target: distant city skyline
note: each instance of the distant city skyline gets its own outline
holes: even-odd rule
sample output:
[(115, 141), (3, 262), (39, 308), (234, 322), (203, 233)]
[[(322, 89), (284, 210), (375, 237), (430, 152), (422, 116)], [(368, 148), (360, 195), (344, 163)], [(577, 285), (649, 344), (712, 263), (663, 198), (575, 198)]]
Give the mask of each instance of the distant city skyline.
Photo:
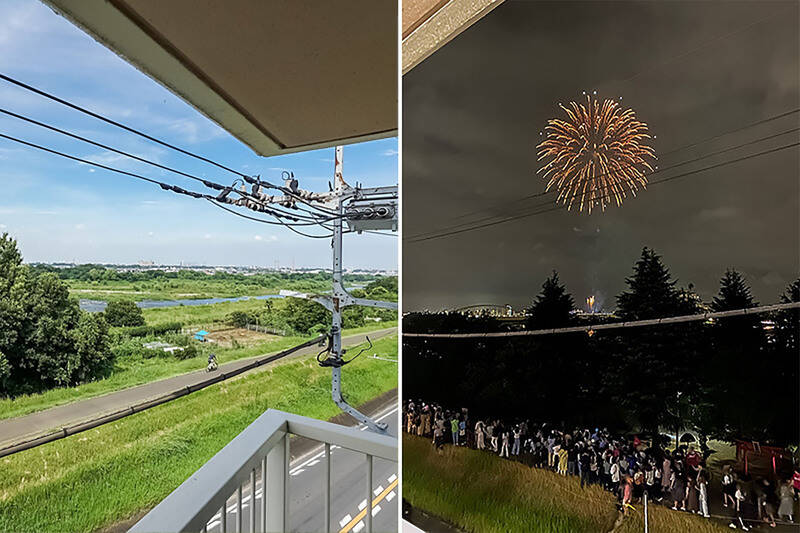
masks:
[[(300, 267), (326, 267), (330, 261), (330, 241), (300, 237), (284, 228), (244, 220), (204, 202), (160, 190), (157, 186), (47, 154), (0, 138), (0, 234), (7, 232), (17, 240), (26, 262), (132, 263), (145, 259), (161, 263), (236, 264), (274, 265), (275, 260)], [(37, 0), (8, 0), (0, 3), (0, 72), (23, 81), (184, 148), (273, 182), (280, 181), (282, 170), (293, 170), (303, 188), (325, 192), (333, 176), (333, 148), (266, 158), (261, 157), (184, 102)], [(216, 168), (182, 156), (0, 81), (2, 107), (140, 156), (221, 183), (230, 184), (234, 179)], [(4, 115), (0, 119), (1, 132), (97, 162), (197, 191), (198, 183), (33, 126)], [(344, 147), (344, 178), (370, 186), (397, 184), (398, 141), (392, 138)], [(366, 234), (345, 236), (344, 267), (397, 268), (397, 237)]]

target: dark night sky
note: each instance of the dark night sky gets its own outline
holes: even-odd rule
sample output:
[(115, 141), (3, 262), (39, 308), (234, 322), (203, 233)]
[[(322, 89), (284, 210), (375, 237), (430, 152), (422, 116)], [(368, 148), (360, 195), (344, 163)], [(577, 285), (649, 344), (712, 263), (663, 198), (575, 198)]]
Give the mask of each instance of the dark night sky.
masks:
[[(651, 187), (623, 205), (589, 215), (561, 210), (439, 239), (410, 243), (410, 237), (465, 221), (454, 217), (486, 207), (496, 207), (489, 214), (505, 214), (516, 208), (552, 201), (552, 196), (497, 208), (498, 204), (543, 191), (545, 183), (536, 173), (535, 147), (547, 119), (560, 115), (557, 103), (579, 98), (582, 90), (597, 90), (600, 97), (622, 97), (658, 138), (653, 142), (659, 154), (799, 107), (800, 14), (797, 0), (778, 2), (575, 2), (508, 1), (406, 75), (403, 88), (403, 310), (450, 308), (481, 303), (529, 304), (548, 274), (555, 268), (579, 305), (592, 293), (611, 308), (643, 246), (655, 247), (682, 286), (692, 283), (705, 301), (711, 299), (727, 266), (744, 272), (759, 302), (772, 304), (800, 270), (800, 151), (796, 147)], [(662, 168), (715, 151), (800, 126), (800, 113), (661, 158), (657, 164)], [(655, 175), (664, 177), (798, 141), (797, 132)]]

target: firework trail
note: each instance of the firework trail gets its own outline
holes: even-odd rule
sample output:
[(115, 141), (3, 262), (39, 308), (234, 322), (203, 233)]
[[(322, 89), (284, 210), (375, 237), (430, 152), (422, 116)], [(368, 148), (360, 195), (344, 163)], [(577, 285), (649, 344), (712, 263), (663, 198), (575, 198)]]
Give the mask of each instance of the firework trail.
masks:
[(539, 162), (545, 160), (545, 164), (538, 170), (548, 182), (546, 188), (547, 192), (555, 186), (558, 190), (557, 202), (563, 203), (570, 210), (577, 201), (580, 212), (586, 209), (589, 213), (598, 206), (604, 211), (613, 199), (618, 207), (630, 192), (634, 197), (639, 188), (646, 188), (647, 180), (645, 172), (653, 170), (649, 162), (656, 158), (654, 149), (647, 144), (651, 137), (646, 123), (637, 120), (633, 109), (624, 109), (615, 101), (607, 99), (602, 102), (588, 94), (585, 103), (570, 102), (569, 107), (559, 103), (567, 115), (567, 120), (551, 119), (545, 128), (546, 138), (537, 146)]

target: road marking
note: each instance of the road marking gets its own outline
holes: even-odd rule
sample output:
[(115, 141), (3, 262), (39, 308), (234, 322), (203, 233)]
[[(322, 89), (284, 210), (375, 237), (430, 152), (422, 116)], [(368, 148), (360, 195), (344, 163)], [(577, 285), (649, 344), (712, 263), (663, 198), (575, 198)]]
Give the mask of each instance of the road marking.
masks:
[[(366, 515), (366, 507), (359, 512), (357, 516), (349, 521), (346, 526), (343, 526), (339, 533), (349, 533), (351, 530), (355, 533), (361, 529), (356, 527), (357, 525)], [(397, 486), (398, 482), (396, 479), (377, 497), (372, 502), (372, 507), (376, 506)]]
[(352, 518), (350, 514), (348, 514), (341, 520), (340, 521), (340, 527), (345, 527), (343, 526), (352, 520)]
[(366, 507), (367, 503), (366, 498), (359, 503), (358, 508), (359, 510), (363, 510)]
[(382, 485), (379, 485), (373, 492), (375, 496), (376, 496), (382, 492), (383, 492), (384, 488)]
[(381, 509), (380, 505), (375, 505), (372, 510), (372, 516), (374, 517)]
[(294, 476), (295, 476), (305, 471), (305, 469), (303, 468), (299, 468), (301, 469), (296, 470), (292, 473), (289, 475)]
[(353, 529), (353, 531), (354, 533), (358, 533), (359, 531), (365, 527), (363, 521), (359, 521)]
[(388, 480), (390, 483), (397, 479), (397, 475), (396, 474), (392, 474), (388, 479)]
[(395, 496), (396, 495), (394, 491), (392, 491), (386, 496), (386, 500), (389, 501), (391, 501)]
[[(316, 454), (304, 462), (290, 469), (290, 474), (295, 475), (301, 473), (297, 471), (307, 466), (311, 466), (320, 462), (319, 460), (324, 456), (325, 452), (323, 451)], [(395, 406), (377, 418), (376, 421), (380, 421), (393, 414), (398, 411), (398, 407)], [(332, 451), (340, 447), (336, 445), (331, 445), (330, 449)], [(364, 430), (368, 428), (364, 426), (359, 429)], [(302, 460), (305, 456), (295, 460), (297, 461)], [(314, 453), (313, 449), (312, 451), (308, 453)]]

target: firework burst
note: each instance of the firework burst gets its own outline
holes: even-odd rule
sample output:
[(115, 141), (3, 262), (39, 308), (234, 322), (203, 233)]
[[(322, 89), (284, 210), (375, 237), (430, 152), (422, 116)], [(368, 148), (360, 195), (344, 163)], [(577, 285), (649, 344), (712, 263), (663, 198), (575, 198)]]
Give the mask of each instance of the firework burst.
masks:
[(619, 207), (629, 192), (633, 197), (640, 188), (645, 189), (647, 184), (646, 171), (653, 171), (650, 162), (656, 158), (654, 149), (646, 144), (651, 139), (646, 123), (637, 120), (633, 109), (623, 109), (617, 102), (607, 99), (602, 102), (588, 94), (585, 103), (570, 102), (569, 106), (558, 104), (567, 114), (567, 120), (555, 119), (549, 120), (545, 129), (546, 137), (537, 147), (539, 161), (545, 161), (539, 171), (547, 181), (546, 191), (554, 187), (558, 189), (557, 201), (571, 209), (577, 202), (580, 211), (586, 209), (589, 213), (598, 206), (604, 211), (613, 199)]

